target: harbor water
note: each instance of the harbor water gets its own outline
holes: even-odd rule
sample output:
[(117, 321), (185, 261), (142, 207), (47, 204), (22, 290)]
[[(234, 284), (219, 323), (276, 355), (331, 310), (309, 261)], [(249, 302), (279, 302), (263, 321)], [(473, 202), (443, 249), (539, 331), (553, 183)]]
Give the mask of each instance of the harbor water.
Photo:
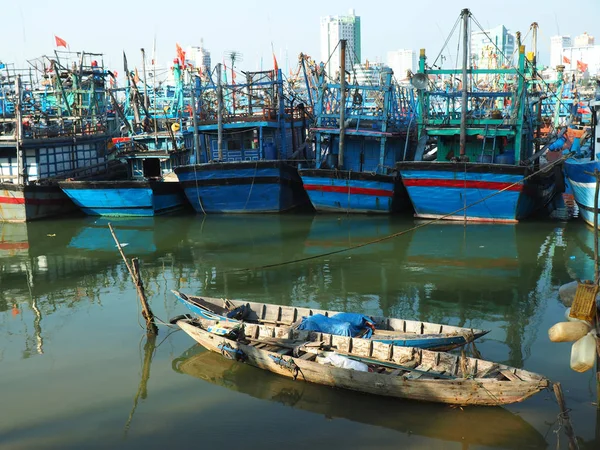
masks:
[[(154, 340), (146, 336), (135, 288), (109, 231), (107, 219), (80, 217), (19, 224), (0, 224), (0, 449), (133, 449), (224, 446), (267, 449), (296, 448), (518, 449), (569, 448), (552, 390), (543, 391), (524, 402), (505, 407), (463, 408), (376, 397), (285, 379), (202, 350), (184, 333), (161, 323), (158, 337)], [(540, 373), (562, 386), (581, 449), (600, 449), (600, 414), (596, 410), (595, 372), (576, 373), (569, 368), (571, 343), (550, 343), (547, 330), (563, 319), (566, 308), (557, 295), (560, 286), (575, 279), (593, 279), (593, 232), (583, 223), (527, 221), (516, 225), (437, 223), (426, 225), (409, 217), (351, 217), (344, 215), (283, 214), (248, 216), (181, 216), (110, 220), (128, 258), (139, 257), (146, 291), (153, 312), (162, 321), (186, 312), (170, 291), (252, 301), (352, 311), (492, 330), (476, 344), (484, 358)], [(337, 251), (395, 234), (399, 236), (344, 252)]]

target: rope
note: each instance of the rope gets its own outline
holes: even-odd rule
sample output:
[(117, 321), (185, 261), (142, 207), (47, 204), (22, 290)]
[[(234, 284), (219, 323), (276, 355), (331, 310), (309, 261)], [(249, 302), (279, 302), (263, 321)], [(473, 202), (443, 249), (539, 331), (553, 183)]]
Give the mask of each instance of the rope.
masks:
[(202, 201), (199, 194), (199, 189), (197, 173), (196, 167), (197, 169), (198, 162), (195, 162), (197, 163), (193, 165), (194, 169), (194, 175), (196, 187), (196, 193), (198, 201), (199, 204), (203, 214), (206, 216), (206, 212), (204, 209)]
[(258, 164), (258, 161), (256, 161), (255, 165), (255, 169), (250, 188), (249, 193), (244, 206), (243, 210), (245, 211), (248, 203), (250, 199), (252, 192), (256, 176)]
[(519, 184), (520, 184), (537, 175), (548, 171), (571, 156), (571, 154), (567, 154), (551, 163), (539, 170), (503, 188), (464, 207), (443, 215), (439, 217), (419, 224), (405, 230), (376, 239), (341, 249), (297, 259), (276, 263), (225, 271), (224, 273), (234, 273), (247, 272), (283, 266), (320, 258), (333, 255), (364, 247), (386, 241), (438, 222), (456, 214), (468, 208), (483, 202)]

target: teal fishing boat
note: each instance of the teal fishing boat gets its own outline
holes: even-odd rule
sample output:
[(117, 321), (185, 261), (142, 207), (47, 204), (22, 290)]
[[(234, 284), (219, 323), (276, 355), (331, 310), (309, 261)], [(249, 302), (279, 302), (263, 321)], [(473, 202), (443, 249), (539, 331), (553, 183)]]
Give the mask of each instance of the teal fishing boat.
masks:
[(462, 69), (441, 69), (436, 66), (438, 60), (428, 63), (424, 49), (420, 51), (419, 72), (412, 77), (412, 83), (418, 90), (420, 112), (418, 118), (418, 132), (419, 140), (414, 161), (397, 162), (396, 166), (401, 175), (417, 217), (432, 219), (513, 223), (530, 216), (545, 206), (563, 186), (560, 166), (552, 163), (542, 168), (541, 153), (536, 151), (541, 146), (535, 131), (539, 126), (541, 92), (536, 88), (537, 80), (535, 61), (526, 58), (525, 47), (518, 42), (518, 61), (516, 67), (510, 67), (510, 55), (505, 55), (496, 47), (493, 51), (507, 63), (503, 66), (494, 63), (491, 68), (477, 68), (470, 57), (469, 50), (470, 22), (478, 25), (468, 9), (464, 9), (455, 26), (462, 25)]
[[(124, 168), (117, 173), (109, 172), (93, 180), (70, 179), (59, 183), (61, 188), (83, 212), (89, 215), (146, 217), (168, 213), (182, 209), (188, 204), (173, 172), (175, 167), (189, 163), (194, 147), (194, 134), (187, 130), (187, 111), (192, 109), (193, 102), (190, 90), (185, 88), (185, 73), (176, 59), (173, 69), (175, 86), (149, 86), (148, 79), (142, 82), (136, 74), (128, 70), (127, 60), (124, 56), (125, 71), (127, 75), (127, 86), (124, 92), (126, 99), (123, 110), (116, 104), (123, 131), (127, 135), (112, 139), (113, 146), (112, 159), (119, 162)], [(110, 93), (114, 101), (120, 91), (116, 90)], [(194, 76), (188, 72), (187, 76), (193, 80)]]
[(230, 83), (223, 83), (222, 65), (218, 64), (215, 71), (197, 80), (198, 105), (193, 126), (199, 135), (200, 153), (194, 164), (177, 167), (175, 171), (189, 201), (198, 213), (260, 213), (285, 211), (308, 203), (297, 169), (298, 164), (306, 158), (303, 144), (306, 136), (307, 118), (304, 102), (295, 103), (295, 97), (285, 92), (281, 69), (245, 73), (241, 82), (235, 83), (233, 68)]
[(77, 208), (60, 189), (57, 180), (75, 176), (90, 177), (114, 165), (107, 160), (108, 145), (116, 130), (116, 123), (106, 91), (106, 86), (111, 73), (103, 66), (102, 55), (85, 52), (57, 52), (52, 56), (46, 56), (30, 61), (29, 69), (20, 69), (8, 64), (2, 64), (3, 75), (0, 81), (0, 195), (0, 221), (23, 222), (75, 212)]
[[(416, 105), (411, 89), (401, 87), (393, 78), (393, 72), (388, 68), (376, 71), (377, 80), (359, 83), (355, 73), (352, 81), (347, 82), (344, 69), (337, 80), (326, 80), (325, 70), (321, 67), (318, 73), (319, 84), (315, 111), (315, 125), (309, 130), (314, 137), (316, 160), (315, 168), (302, 168), (300, 172), (305, 189), (315, 210), (319, 212), (388, 213), (399, 211), (410, 205), (399, 175), (394, 166), (396, 162), (407, 159), (414, 149), (409, 144), (410, 128), (415, 126)], [(346, 40), (340, 40), (340, 67), (345, 67)]]

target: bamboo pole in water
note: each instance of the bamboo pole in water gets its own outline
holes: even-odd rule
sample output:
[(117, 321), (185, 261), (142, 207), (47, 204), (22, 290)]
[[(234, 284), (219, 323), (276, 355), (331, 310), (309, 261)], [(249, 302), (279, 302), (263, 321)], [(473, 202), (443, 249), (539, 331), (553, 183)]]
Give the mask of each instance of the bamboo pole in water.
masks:
[(566, 434), (569, 440), (569, 450), (578, 450), (579, 448), (571, 422), (564, 398), (561, 386), (559, 382), (553, 383), (553, 388), (560, 410), (560, 421), (564, 426)]
[(108, 226), (122, 258), (135, 285), (142, 307), (142, 314), (146, 322), (147, 334), (158, 334), (158, 329), (154, 321), (154, 317), (146, 298), (142, 280), (139, 271), (139, 260), (133, 257), (132, 261), (133, 269), (125, 256), (120, 243), (117, 238), (112, 226), (109, 222)]

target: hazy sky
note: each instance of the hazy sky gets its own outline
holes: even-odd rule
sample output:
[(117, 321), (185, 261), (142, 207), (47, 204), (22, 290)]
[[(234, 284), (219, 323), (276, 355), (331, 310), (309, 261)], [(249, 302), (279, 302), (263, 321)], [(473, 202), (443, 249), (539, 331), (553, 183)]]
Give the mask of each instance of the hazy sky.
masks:
[[(256, 70), (262, 57), (265, 69), (272, 67), (271, 42), (281, 67), (296, 67), (298, 55), (301, 51), (320, 61), (319, 22), (321, 16), (347, 14), (351, 7), (361, 19), (363, 59), (385, 61), (387, 51), (402, 48), (425, 48), (432, 59), (440, 50), (462, 8), (469, 7), (477, 20), (486, 28), (503, 24), (513, 32), (520, 31), (525, 35), (533, 21), (538, 22), (540, 28), (538, 44), (541, 62), (548, 64), (550, 37), (558, 33), (576, 36), (586, 31), (595, 36), (600, 45), (600, 0), (511, 0), (474, 2), (450, 0), (429, 1), (425, 0), (352, 1), (322, 0), (286, 1), (282, 0), (160, 1), (107, 0), (96, 2), (76, 0), (43, 1), (37, 0), (21, 1), (5, 0), (2, 9), (2, 36), (0, 40), (0, 61), (24, 65), (26, 60), (54, 52), (54, 34), (67, 41), (72, 51), (83, 50), (105, 54), (105, 64), (111, 69), (122, 70), (122, 50), (126, 52), (131, 65), (140, 65), (140, 50), (143, 46), (150, 55), (155, 37), (159, 62), (165, 64), (176, 56), (175, 42), (184, 47), (199, 44), (202, 37), (215, 63), (223, 60), (224, 53), (234, 50), (243, 54), (243, 60), (235, 65), (240, 69)], [(456, 42), (451, 51), (456, 54)], [(529, 38), (524, 44), (531, 46)]]

